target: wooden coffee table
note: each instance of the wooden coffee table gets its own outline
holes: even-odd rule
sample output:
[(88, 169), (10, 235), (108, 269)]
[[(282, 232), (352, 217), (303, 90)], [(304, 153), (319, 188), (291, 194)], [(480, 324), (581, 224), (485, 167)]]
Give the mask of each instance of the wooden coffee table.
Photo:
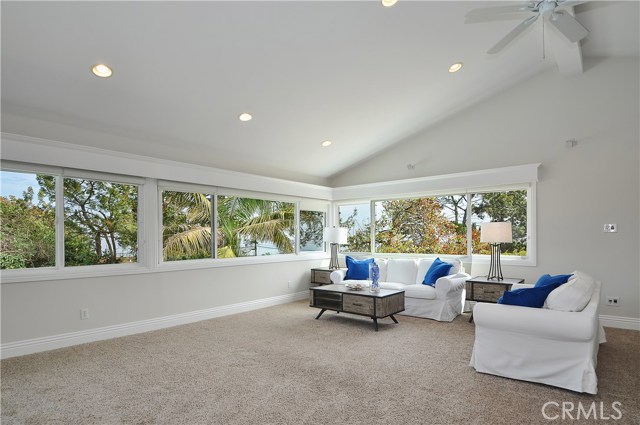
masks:
[(375, 331), (378, 331), (378, 318), (390, 317), (397, 324), (398, 322), (394, 316), (394, 314), (404, 311), (404, 291), (400, 290), (396, 290), (382, 289), (378, 292), (372, 292), (367, 288), (358, 291), (349, 289), (344, 285), (339, 285), (334, 284), (310, 288), (310, 306), (322, 309), (315, 319), (319, 319), (325, 311), (329, 310), (371, 317), (373, 319)]

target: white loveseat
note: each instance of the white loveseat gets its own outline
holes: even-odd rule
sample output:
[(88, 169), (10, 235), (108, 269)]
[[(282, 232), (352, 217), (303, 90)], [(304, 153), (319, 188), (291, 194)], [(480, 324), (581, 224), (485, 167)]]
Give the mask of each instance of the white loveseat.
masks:
[[(552, 297), (555, 291), (559, 291), (562, 286), (549, 294), (544, 308), (533, 308), (499, 304), (478, 303), (473, 310), (473, 317), (475, 324), (475, 339), (470, 364), (476, 371), (505, 377), (550, 385), (575, 391), (593, 394), (597, 394), (597, 384), (596, 369), (599, 344), (606, 342), (604, 331), (599, 321), (598, 309), (599, 305), (601, 283), (592, 281), (591, 297), (582, 311), (563, 311), (550, 309), (548, 304), (552, 298), (557, 304), (559, 297)], [(575, 271), (580, 274), (579, 279), (592, 279), (588, 276)], [(513, 290), (533, 285), (514, 285)]]
[[(398, 314), (432, 319), (440, 321), (451, 321), (462, 312), (465, 295), (464, 288), (465, 282), (470, 276), (464, 272), (464, 268), (459, 260), (445, 260), (453, 264), (448, 275), (437, 280), (434, 287), (422, 284), (425, 276), (434, 259), (382, 259), (376, 258), (375, 262), (380, 266), (380, 287), (387, 289), (400, 289), (405, 291), (405, 311)], [(368, 286), (370, 282), (359, 280), (345, 280), (347, 270), (335, 270), (330, 276), (333, 284), (362, 283)]]

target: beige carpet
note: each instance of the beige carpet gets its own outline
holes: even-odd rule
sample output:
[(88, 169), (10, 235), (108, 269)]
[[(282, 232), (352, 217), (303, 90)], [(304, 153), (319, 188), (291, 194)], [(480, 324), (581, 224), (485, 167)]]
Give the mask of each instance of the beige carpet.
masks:
[(520, 424), (581, 423), (574, 420), (545, 421), (540, 410), (545, 402), (579, 402), (588, 407), (592, 402), (603, 403), (604, 413), (613, 416), (612, 402), (621, 402), (622, 420), (601, 421), (611, 424), (639, 424), (640, 366), (640, 332), (607, 328), (608, 343), (601, 346), (598, 366), (599, 394), (593, 397), (551, 387), (476, 373), (469, 365), (475, 327), (463, 315), (450, 324), (400, 316), (398, 325), (384, 319), (377, 334), (368, 318), (328, 312), (319, 320), (313, 320), (318, 311), (303, 301), (168, 329), (5, 360), (1, 364), (2, 424), (388, 424)]

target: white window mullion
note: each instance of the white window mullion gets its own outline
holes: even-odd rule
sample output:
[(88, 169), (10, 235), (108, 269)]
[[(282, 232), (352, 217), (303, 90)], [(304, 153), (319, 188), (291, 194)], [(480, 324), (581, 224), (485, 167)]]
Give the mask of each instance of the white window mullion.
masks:
[(158, 203), (158, 199), (157, 180), (149, 178), (145, 180), (144, 186), (139, 187), (138, 221), (139, 229), (138, 233), (139, 237), (138, 258), (138, 262), (142, 265), (150, 269), (156, 268), (158, 264), (158, 252), (155, 241), (161, 239), (161, 232), (158, 227), (158, 218), (157, 209), (152, 207)]
[(375, 201), (371, 200), (370, 202), (369, 200), (370, 210), (370, 251), (373, 255), (376, 251), (375, 244), (376, 228), (375, 224), (376, 220), (375, 211)]
[(60, 174), (55, 177), (55, 192), (56, 196), (55, 211), (55, 221), (56, 247), (55, 262), (56, 268), (60, 269), (64, 268), (64, 252), (65, 248), (64, 241), (64, 179)]
[(218, 256), (217, 252), (218, 240), (218, 231), (217, 233), (218, 225), (218, 213), (217, 215), (218, 207), (218, 198), (217, 193), (211, 193), (211, 229), (212, 237), (211, 235), (212, 247), (212, 258), (217, 258)]
[(466, 195), (467, 199), (467, 203), (466, 207), (467, 211), (466, 216), (467, 238), (467, 254), (470, 258), (473, 252), (472, 229), (472, 214), (473, 210), (472, 205), (472, 193), (468, 192)]

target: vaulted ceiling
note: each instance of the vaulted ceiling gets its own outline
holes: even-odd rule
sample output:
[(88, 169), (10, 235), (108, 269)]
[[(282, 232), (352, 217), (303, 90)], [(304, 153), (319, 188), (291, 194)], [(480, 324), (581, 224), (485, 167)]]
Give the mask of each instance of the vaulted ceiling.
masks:
[[(559, 79), (582, 71), (582, 58), (639, 56), (639, 2), (589, 2), (575, 7), (575, 16), (591, 33), (578, 45), (570, 45), (551, 27), (536, 23), (495, 56), (485, 52), (526, 16), (465, 25), (465, 14), (473, 8), (500, 5), (504, 2), (400, 0), (393, 8), (383, 8), (378, 1), (140, 2), (2, 2), (2, 132), (16, 132), (107, 149), (313, 183), (319, 183), (471, 105), (551, 67), (556, 69)], [(114, 68), (111, 78), (95, 78), (90, 67), (103, 62)], [(458, 73), (448, 73), (448, 67), (457, 61), (465, 64)], [(251, 112), (253, 119), (245, 123), (237, 119), (241, 112)], [(325, 139), (334, 142), (329, 148), (319, 146)]]

